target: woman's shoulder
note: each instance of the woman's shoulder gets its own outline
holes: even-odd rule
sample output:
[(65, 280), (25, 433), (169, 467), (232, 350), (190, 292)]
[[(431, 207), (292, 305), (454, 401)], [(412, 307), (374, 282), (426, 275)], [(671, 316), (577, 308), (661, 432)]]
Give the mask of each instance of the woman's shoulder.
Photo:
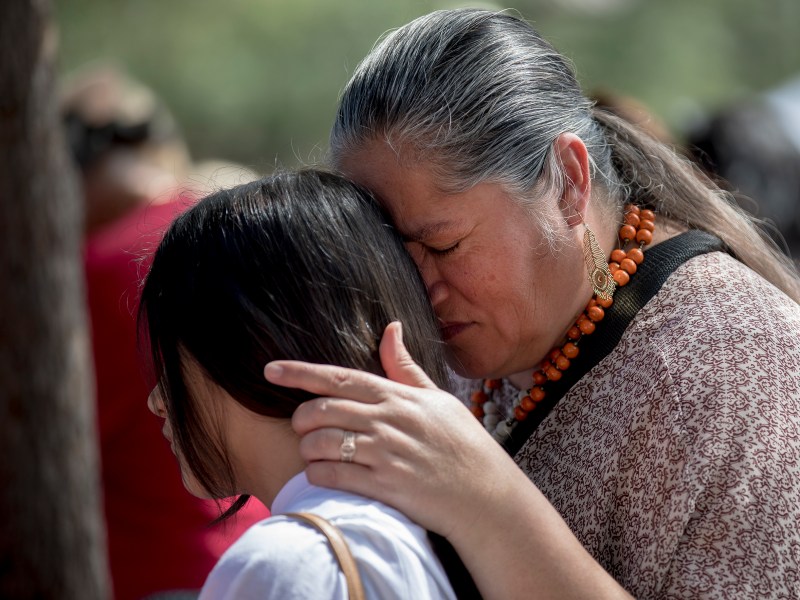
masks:
[[(631, 425), (649, 423), (648, 436), (655, 437), (658, 429), (667, 446), (679, 447), (699, 465), (719, 466), (737, 456), (749, 455), (749, 466), (780, 455), (800, 456), (800, 447), (796, 440), (800, 430), (800, 344), (800, 306), (767, 281), (729, 255), (717, 252), (696, 257), (678, 268), (655, 297), (639, 313), (613, 354), (619, 375), (609, 389), (622, 399), (637, 398), (630, 402)], [(781, 465), (784, 470), (791, 470), (789, 461)]]
[[(612, 439), (627, 439), (634, 434), (647, 444), (661, 444), (664, 449), (689, 455), (714, 451), (746, 439), (755, 446), (775, 443), (800, 433), (800, 409), (796, 400), (800, 394), (800, 307), (780, 291), (730, 256), (717, 252), (695, 257), (677, 268), (659, 292), (639, 311), (612, 352), (570, 391), (543, 426), (539, 436), (576, 430), (585, 431), (611, 423), (618, 429)], [(628, 444), (628, 450), (636, 449), (636, 444)], [(603, 335), (601, 326), (594, 335)]]
[(751, 269), (730, 255), (722, 252), (711, 252), (690, 259), (677, 268), (667, 280), (657, 295), (641, 312), (645, 314), (657, 311), (663, 313), (673, 312), (672, 317), (680, 316), (687, 320), (703, 319), (705, 328), (719, 323), (721, 317), (726, 328), (750, 328), (757, 332), (770, 324), (780, 322), (782, 327), (786, 324), (800, 332), (800, 306), (780, 290)]
[(625, 336), (637, 346), (645, 345), (658, 351), (668, 361), (684, 361), (689, 372), (703, 363), (719, 369), (726, 365), (732, 372), (751, 368), (783, 371), (797, 380), (800, 370), (800, 347), (796, 342), (800, 333), (800, 306), (770, 283), (734, 258), (719, 251), (694, 257), (676, 269), (660, 290), (641, 310), (631, 324)]
[(626, 355), (625, 362), (645, 371), (650, 363), (669, 374), (684, 402), (690, 401), (699, 408), (714, 406), (698, 400), (706, 396), (730, 403), (733, 397), (745, 413), (749, 408), (760, 413), (762, 399), (775, 401), (778, 393), (784, 397), (799, 397), (800, 391), (800, 306), (770, 283), (727, 253), (714, 252), (693, 258), (682, 265), (669, 277), (660, 291), (636, 316), (616, 350)]

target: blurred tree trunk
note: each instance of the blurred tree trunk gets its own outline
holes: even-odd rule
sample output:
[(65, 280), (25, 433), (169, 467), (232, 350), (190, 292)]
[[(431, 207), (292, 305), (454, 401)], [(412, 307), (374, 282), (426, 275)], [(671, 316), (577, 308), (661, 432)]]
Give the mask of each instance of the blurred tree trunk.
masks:
[(98, 467), (90, 361), (80, 251), (82, 232), (82, 206), (60, 131), (54, 81), (57, 35), (48, 0), (0, 0), (0, 599), (105, 599), (109, 596), (98, 480)]

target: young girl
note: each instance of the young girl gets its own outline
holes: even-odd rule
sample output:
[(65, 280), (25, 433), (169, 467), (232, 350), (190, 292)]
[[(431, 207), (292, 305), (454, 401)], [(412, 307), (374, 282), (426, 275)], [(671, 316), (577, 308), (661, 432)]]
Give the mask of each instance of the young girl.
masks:
[[(367, 192), (333, 174), (309, 170), (281, 175), (211, 194), (175, 221), (158, 248), (142, 293), (140, 319), (159, 381), (149, 400), (150, 410), (165, 419), (163, 430), (179, 462), (185, 487), (196, 496), (213, 499), (239, 495), (239, 499), (221, 518), (234, 514), (252, 494), (272, 509), (272, 517), (250, 528), (219, 561), (204, 586), (199, 598), (347, 598), (346, 580), (325, 537), (318, 530), (285, 513), (307, 512), (324, 517), (343, 531), (369, 598), (454, 598), (453, 590), (424, 530), (386, 505), (352, 494), (311, 486), (306, 479), (300, 443), (289, 422), (296, 407), (311, 396), (307, 392), (271, 385), (263, 378), (263, 364), (281, 358), (344, 366), (381, 374), (378, 340), (389, 322), (400, 321), (406, 346), (438, 386), (447, 385), (447, 372), (440, 354), (436, 324), (416, 269), (383, 212)], [(369, 447), (346, 433), (341, 445), (341, 460), (369, 451)]]

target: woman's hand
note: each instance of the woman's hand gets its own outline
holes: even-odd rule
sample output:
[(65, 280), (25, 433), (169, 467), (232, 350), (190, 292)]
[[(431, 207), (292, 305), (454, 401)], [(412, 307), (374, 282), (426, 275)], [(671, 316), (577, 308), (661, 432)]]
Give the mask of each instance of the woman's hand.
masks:
[[(446, 536), (476, 520), (494, 494), (499, 472), (504, 467), (518, 474), (518, 468), (458, 399), (436, 387), (414, 362), (403, 345), (401, 323), (392, 323), (387, 327), (380, 346), (380, 358), (389, 379), (351, 369), (290, 361), (275, 361), (265, 368), (265, 378), (276, 384), (303, 389), (321, 396), (300, 406), (292, 419), (293, 427), (302, 438), (300, 449), (303, 457), (308, 463), (307, 476), (313, 484), (342, 489), (377, 499), (398, 509), (428, 529)], [(356, 451), (352, 463), (340, 462), (340, 449), (345, 430), (355, 432)]]
[[(307, 476), (312, 483), (354, 492), (392, 505), (421, 525), (450, 539), (486, 599), (530, 598), (533, 589), (539, 598), (631, 598), (589, 555), (554, 508), (459, 400), (437, 388), (413, 361), (402, 343), (400, 323), (388, 325), (380, 346), (380, 357), (388, 379), (351, 369), (291, 361), (274, 361), (265, 367), (265, 377), (275, 384), (304, 389), (321, 397), (302, 404), (293, 415), (293, 427), (302, 437), (300, 451), (308, 463)], [(345, 431), (356, 432), (354, 462), (341, 462), (341, 448)]]

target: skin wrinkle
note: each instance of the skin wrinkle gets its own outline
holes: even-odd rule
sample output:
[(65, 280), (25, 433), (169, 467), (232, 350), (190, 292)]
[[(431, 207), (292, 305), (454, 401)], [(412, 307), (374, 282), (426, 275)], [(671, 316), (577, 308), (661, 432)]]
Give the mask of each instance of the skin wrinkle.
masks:
[(442, 221), (440, 222), (427, 224), (415, 230), (403, 234), (403, 238), (409, 242), (416, 242), (424, 244), (427, 241), (445, 233), (463, 228), (463, 223), (459, 221), (450, 222)]

